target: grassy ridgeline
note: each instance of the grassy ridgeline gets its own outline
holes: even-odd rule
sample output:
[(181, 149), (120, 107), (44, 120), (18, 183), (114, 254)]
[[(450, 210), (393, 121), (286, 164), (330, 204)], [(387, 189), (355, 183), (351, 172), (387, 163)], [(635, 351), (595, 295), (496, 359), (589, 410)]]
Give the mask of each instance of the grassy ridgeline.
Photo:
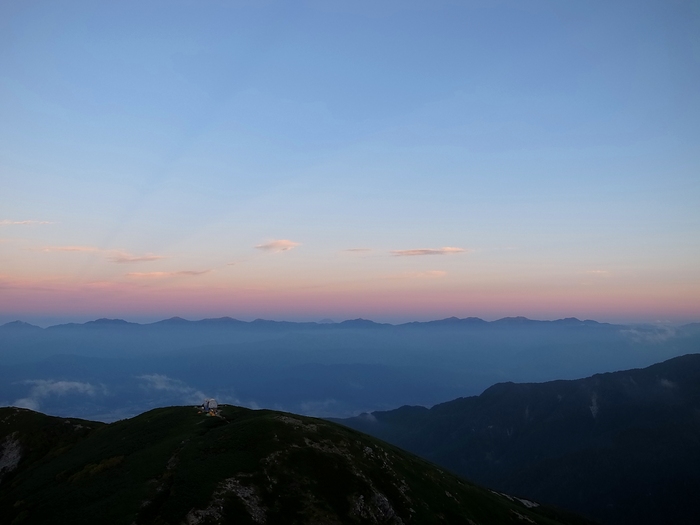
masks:
[(471, 484), (405, 452), (363, 434), (326, 421), (267, 410), (256, 411), (226, 405), (220, 418), (201, 415), (192, 407), (172, 407), (153, 410), (140, 416), (108, 425), (73, 419), (56, 418), (21, 409), (0, 408), (0, 435), (5, 451), (21, 449), (21, 460), (0, 482), (0, 512), (10, 524), (53, 523), (320, 523), (522, 523), (526, 517), (540, 524), (581, 523), (585, 521), (542, 507), (533, 507)]

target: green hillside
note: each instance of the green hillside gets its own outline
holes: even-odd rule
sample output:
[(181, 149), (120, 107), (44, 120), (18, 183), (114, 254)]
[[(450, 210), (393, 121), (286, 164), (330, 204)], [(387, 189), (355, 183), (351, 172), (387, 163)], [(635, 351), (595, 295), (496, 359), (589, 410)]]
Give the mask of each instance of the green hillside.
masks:
[(109, 523), (113, 524), (306, 523), (431, 523), (470, 524), (503, 523), (574, 524), (586, 521), (478, 487), (375, 438), (330, 422), (273, 411), (224, 406), (220, 417), (206, 417), (190, 406), (155, 409), (134, 418), (107, 425), (75, 419), (54, 418), (19, 408), (0, 408), (0, 512), (5, 524)]

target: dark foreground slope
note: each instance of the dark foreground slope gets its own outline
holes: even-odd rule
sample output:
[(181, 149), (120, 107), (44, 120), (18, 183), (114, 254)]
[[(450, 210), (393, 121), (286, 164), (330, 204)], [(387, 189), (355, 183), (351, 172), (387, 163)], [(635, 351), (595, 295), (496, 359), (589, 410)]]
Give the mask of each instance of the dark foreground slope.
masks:
[(0, 468), (5, 473), (0, 485), (0, 513), (2, 523), (22, 524), (57, 523), (161, 524), (236, 523), (321, 523), (419, 523), (481, 524), (490, 523), (585, 523), (579, 519), (474, 486), (413, 456), (363, 434), (330, 422), (266, 410), (257, 411), (225, 406), (221, 418), (201, 416), (193, 407), (163, 408), (108, 425), (46, 416), (17, 408), (0, 408)]
[(406, 407), (386, 412), (376, 412), (344, 421), (347, 425), (400, 446), (481, 484), (566, 508), (609, 524), (697, 524), (700, 513), (697, 496), (700, 491), (700, 354), (690, 354), (642, 369), (595, 375), (586, 379), (535, 384), (499, 383), (475, 397), (462, 398), (427, 409), (422, 407)]

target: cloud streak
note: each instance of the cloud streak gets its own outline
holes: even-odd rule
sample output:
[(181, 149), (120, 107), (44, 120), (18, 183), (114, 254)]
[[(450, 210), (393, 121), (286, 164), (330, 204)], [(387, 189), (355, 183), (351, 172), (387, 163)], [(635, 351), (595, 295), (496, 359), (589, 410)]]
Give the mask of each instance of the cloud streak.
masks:
[(164, 256), (152, 254), (140, 255), (135, 255), (128, 252), (116, 250), (107, 250), (92, 246), (69, 245), (65, 246), (46, 246), (40, 250), (47, 253), (58, 252), (94, 253), (103, 255), (112, 262), (120, 264), (126, 264), (144, 262), (150, 262), (167, 258)]
[(447, 272), (440, 270), (428, 270), (430, 271), (414, 272), (406, 272), (398, 275), (390, 276), (389, 279), (429, 279), (442, 278), (447, 276)]
[(41, 251), (46, 252), (71, 252), (94, 253), (99, 253), (104, 251), (96, 247), (84, 246), (49, 246), (41, 249)]
[(161, 271), (149, 272), (130, 272), (126, 274), (127, 277), (146, 278), (160, 278), (182, 276), (197, 276), (206, 274), (211, 272), (214, 270), (208, 269), (206, 270), (189, 270), (166, 272)]
[(6, 220), (0, 220), (0, 226), (23, 225), (38, 225), (53, 224), (53, 222), (49, 221), (28, 220), (16, 221), (10, 220), (4, 219)]
[(255, 248), (260, 250), (272, 252), (279, 252), (288, 251), (300, 245), (300, 243), (285, 239), (281, 239), (279, 240), (273, 240), (267, 243), (260, 244), (255, 246)]
[(431, 249), (419, 249), (397, 250), (392, 250), (391, 253), (394, 256), (414, 256), (437, 255), (447, 255), (461, 253), (466, 251), (465, 249), (456, 247), (441, 247), (443, 248)]
[(119, 253), (109, 257), (109, 260), (116, 263), (123, 264), (154, 261), (164, 259), (166, 256), (162, 256), (150, 254), (141, 256), (134, 255), (126, 253)]

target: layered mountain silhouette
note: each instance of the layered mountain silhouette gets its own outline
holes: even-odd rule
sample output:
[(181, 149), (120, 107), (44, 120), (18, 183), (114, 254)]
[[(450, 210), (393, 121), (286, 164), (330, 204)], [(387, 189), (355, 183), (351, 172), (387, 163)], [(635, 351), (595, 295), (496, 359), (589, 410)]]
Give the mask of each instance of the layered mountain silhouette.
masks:
[(416, 523), (481, 524), (494, 523), (583, 524), (587, 521), (528, 501), (480, 488), (390, 445), (331, 422), (280, 412), (224, 406), (219, 417), (205, 416), (192, 407), (173, 407), (152, 410), (134, 418), (108, 424), (69, 418), (58, 418), (19, 408), (0, 408), (0, 515), (3, 523), (22, 524), (211, 524), (317, 524), (364, 523), (401, 524)]
[[(478, 318), (458, 318), (390, 325), (359, 319), (334, 323), (299, 323), (262, 320), (247, 322), (225, 317), (191, 322), (178, 317), (146, 325), (110, 319), (42, 328), (15, 322), (0, 326), (0, 405), (15, 405), (54, 414), (109, 422), (136, 415), (155, 407), (197, 402), (201, 394), (241, 406), (268, 407), (320, 417), (350, 417), (359, 413), (391, 409), (405, 405), (430, 406), (463, 396), (477, 395), (493, 384), (505, 381), (534, 382), (585, 377), (595, 373), (643, 367), (700, 349), (700, 325), (672, 326), (614, 325), (570, 318), (553, 321), (539, 321), (516, 317), (489, 322)], [(165, 376), (172, 389), (154, 388), (148, 377)], [(45, 394), (54, 384), (76, 387), (57, 396)]]
[(697, 495), (700, 491), (700, 355), (693, 354), (672, 359), (646, 368), (594, 375), (585, 379), (524, 384), (506, 383), (493, 385), (478, 396), (457, 399), (431, 408), (409, 406), (342, 420), (345, 424), (413, 452), (466, 478), (498, 490), (560, 506), (609, 524), (698, 524)]

